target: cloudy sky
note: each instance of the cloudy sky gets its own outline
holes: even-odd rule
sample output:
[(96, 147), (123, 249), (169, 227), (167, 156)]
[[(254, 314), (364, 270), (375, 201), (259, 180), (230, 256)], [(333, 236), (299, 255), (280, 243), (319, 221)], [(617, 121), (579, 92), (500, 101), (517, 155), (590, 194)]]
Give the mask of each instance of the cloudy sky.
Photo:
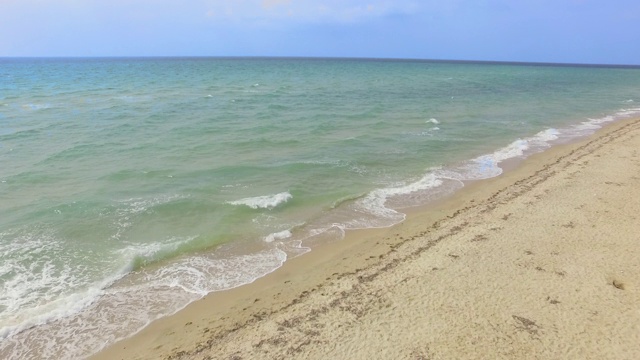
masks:
[(405, 58), (624, 64), (640, 65), (640, 0), (320, 0), (0, 0), (0, 56), (304, 56)]

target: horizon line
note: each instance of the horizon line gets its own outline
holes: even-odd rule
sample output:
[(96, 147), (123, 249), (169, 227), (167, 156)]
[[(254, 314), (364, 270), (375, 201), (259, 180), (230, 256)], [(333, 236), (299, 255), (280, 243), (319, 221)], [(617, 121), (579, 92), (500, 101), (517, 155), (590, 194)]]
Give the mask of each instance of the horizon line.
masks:
[(560, 66), (573, 67), (602, 67), (625, 68), (640, 68), (640, 64), (595, 63), (560, 62), (540, 61), (520, 61), (498, 60), (479, 60), (457, 59), (444, 59), (410, 58), (376, 57), (323, 56), (255, 56), (257, 55), (243, 56), (230, 55), (224, 56), (196, 55), (154, 55), (150, 56), (142, 55), (128, 55), (124, 56), (0, 56), (0, 60), (17, 59), (252, 59), (275, 60), (342, 60), (365, 61), (387, 61), (437, 63), (481, 64), (506, 65)]

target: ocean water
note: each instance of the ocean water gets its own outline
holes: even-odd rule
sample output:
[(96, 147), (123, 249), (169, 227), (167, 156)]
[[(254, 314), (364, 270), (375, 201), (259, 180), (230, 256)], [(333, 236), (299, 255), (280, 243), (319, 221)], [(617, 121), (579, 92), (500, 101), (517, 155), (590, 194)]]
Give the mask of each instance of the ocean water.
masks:
[(499, 176), (502, 160), (521, 159), (554, 145), (588, 135), (605, 123), (640, 114), (640, 68), (619, 68), (335, 59), (166, 58), (160, 59), (0, 59), (0, 358), (83, 358), (208, 294), (246, 284), (279, 268), (286, 260), (309, 251), (319, 244), (341, 239), (349, 229), (393, 226), (404, 219), (403, 209), (426, 204), (464, 187), (464, 181)]

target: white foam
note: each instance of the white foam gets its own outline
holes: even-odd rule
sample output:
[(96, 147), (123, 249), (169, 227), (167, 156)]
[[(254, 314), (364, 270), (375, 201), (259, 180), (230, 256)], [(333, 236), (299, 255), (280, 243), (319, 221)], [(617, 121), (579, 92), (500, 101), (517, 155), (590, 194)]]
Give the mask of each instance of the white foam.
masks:
[(262, 196), (241, 199), (239, 200), (226, 202), (229, 204), (232, 205), (242, 205), (247, 206), (253, 209), (272, 209), (288, 201), (294, 197), (288, 192), (283, 192), (277, 194)]
[(184, 258), (172, 264), (153, 271), (145, 271), (140, 282), (145, 287), (150, 286), (155, 288), (170, 287), (179, 287), (187, 292), (203, 296), (213, 291), (223, 290), (249, 283), (275, 270), (285, 262), (287, 257), (285, 253), (277, 249), (272, 248), (255, 253), (222, 258), (215, 254), (209, 255), (195, 256)]
[(485, 179), (497, 176), (503, 172), (498, 163), (511, 159), (523, 158), (534, 153), (539, 152), (546, 148), (550, 147), (554, 141), (561, 139), (570, 139), (588, 135), (599, 129), (605, 124), (612, 122), (618, 119), (631, 117), (640, 114), (640, 108), (633, 108), (631, 109), (621, 109), (613, 115), (609, 115), (598, 118), (589, 119), (578, 124), (563, 128), (558, 129), (552, 128), (541, 131), (530, 137), (516, 140), (507, 146), (497, 150), (493, 153), (480, 156), (458, 166), (453, 167), (449, 170), (443, 172), (442, 177), (461, 180), (476, 180)]
[[(65, 263), (60, 264), (60, 258), (84, 256), (81, 254), (61, 248), (62, 241), (46, 233), (35, 231), (20, 234), (21, 230), (0, 233), (0, 257), (3, 261), (0, 265), (0, 276), (7, 280), (0, 283), (0, 339), (8, 338), (25, 330), (76, 314), (93, 303), (104, 294), (104, 290), (130, 272), (138, 259), (152, 260), (158, 256), (175, 250), (179, 246), (195, 238), (173, 238), (154, 244), (131, 245), (123, 249), (118, 250), (120, 261), (115, 260), (110, 262), (109, 269), (103, 267), (102, 279), (96, 279), (96, 274), (79, 266), (72, 268)], [(6, 236), (12, 241), (3, 241)]]
[(33, 110), (35, 111), (40, 110), (47, 109), (51, 108), (51, 104), (46, 103), (44, 104), (38, 104), (28, 103), (30, 104), (26, 104), (22, 105), (22, 108), (26, 110)]
[(482, 155), (449, 170), (443, 171), (440, 175), (446, 178), (454, 179), (463, 181), (466, 180), (478, 180), (492, 178), (500, 175), (502, 171), (498, 164), (503, 161), (514, 158), (523, 156), (525, 151), (529, 148), (529, 141), (525, 139), (519, 139), (504, 147), (499, 149), (492, 153), (488, 154)]
[(599, 118), (590, 118), (587, 120), (563, 130), (567, 137), (572, 138), (591, 134), (604, 125), (619, 119), (629, 118), (640, 114), (640, 108), (632, 108), (628, 109), (621, 109), (613, 115), (609, 115)]
[[(4, 309), (0, 314), (0, 338), (8, 336), (16, 327), (20, 327), (22, 323), (47, 312), (43, 307), (50, 301), (52, 296), (59, 296), (67, 287), (75, 287), (82, 283), (82, 279), (77, 278), (69, 267), (55, 267), (53, 257), (62, 252), (58, 241), (50, 234), (40, 234), (28, 233), (19, 235), (14, 233), (5, 232), (0, 235), (0, 258), (4, 259), (0, 265), (0, 275), (4, 280), (0, 285), (0, 309)], [(48, 253), (55, 254), (52, 256), (42, 256)], [(4, 236), (11, 240), (3, 240)], [(48, 301), (42, 297), (49, 297)]]
[(434, 127), (429, 129), (425, 131), (420, 132), (418, 135), (421, 136), (430, 136), (430, 137), (434, 136), (434, 133), (440, 130), (440, 128), (436, 126)]
[(434, 188), (442, 185), (442, 180), (438, 179), (433, 172), (430, 172), (415, 182), (373, 190), (366, 195), (355, 202), (353, 208), (356, 214), (354, 219), (346, 222), (344, 226), (348, 229), (372, 228), (387, 227), (396, 224), (404, 220), (406, 215), (386, 206), (387, 201), (393, 197), (405, 195)]
[(548, 144), (550, 142), (558, 139), (560, 132), (558, 129), (553, 128), (549, 128), (538, 133), (534, 136), (532, 140), (535, 141)]
[(560, 131), (554, 128), (550, 128), (539, 132), (533, 136), (517, 140), (504, 147), (497, 150), (489, 154), (482, 155), (460, 165), (452, 167), (451, 169), (442, 173), (441, 177), (464, 181), (467, 180), (477, 180), (486, 179), (498, 176), (502, 173), (502, 169), (499, 164), (507, 160), (526, 157), (530, 153), (537, 152), (552, 145), (551, 142), (558, 139), (560, 135)]
[(436, 124), (436, 125), (440, 123), (440, 121), (436, 120), (438, 119), (432, 118), (426, 121), (426, 123), (429, 123)]
[[(135, 274), (127, 284), (104, 288), (121, 276), (120, 272), (101, 283), (92, 284), (82, 291), (57, 297), (43, 307), (40, 314), (21, 314), (10, 322), (0, 321), (4, 325), (0, 330), (0, 354), (10, 352), (15, 359), (27, 356), (32, 349), (51, 358), (75, 358), (96, 352), (107, 344), (131, 334), (131, 329), (140, 329), (155, 319), (165, 316), (212, 291), (222, 290), (248, 283), (280, 267), (287, 257), (287, 251), (309, 251), (298, 239), (276, 244), (274, 248), (254, 254), (225, 258), (202, 256), (184, 258), (171, 265), (153, 270), (145, 269)], [(391, 208), (390, 203), (393, 198), (408, 199), (414, 195), (439, 191), (447, 185), (447, 180), (459, 181), (497, 176), (502, 172), (499, 163), (506, 160), (525, 156), (534, 151), (546, 147), (570, 130), (581, 129), (590, 131), (616, 119), (640, 114), (640, 108), (622, 110), (614, 115), (590, 120), (566, 129), (547, 129), (531, 137), (520, 139), (490, 154), (482, 155), (450, 170), (432, 169), (415, 182), (394, 185), (371, 191), (363, 197), (355, 200), (349, 210), (353, 210), (354, 222), (334, 223), (328, 227), (309, 232), (309, 237), (319, 237), (330, 231), (343, 234), (345, 229), (390, 226), (403, 220), (405, 215)], [(185, 239), (171, 239), (161, 244), (133, 245), (120, 251), (127, 258), (143, 257), (152, 259), (166, 251), (172, 251), (183, 243)], [(176, 197), (163, 197), (151, 199), (136, 198), (122, 201), (123, 207), (116, 211), (125, 227), (129, 225), (129, 217), (147, 211), (154, 206), (171, 200)], [(289, 192), (242, 199), (228, 204), (270, 209), (285, 203), (293, 197)], [(17, 278), (5, 283), (11, 285), (43, 282), (39, 286), (49, 287), (68, 286), (76, 281), (62, 270), (58, 275), (60, 283), (52, 282), (52, 269), (45, 266), (39, 279)], [(290, 229), (270, 234), (264, 238), (265, 243), (292, 238)], [(0, 300), (7, 294), (14, 300), (29, 300), (29, 292), (22, 289), (14, 293), (1, 289)], [(0, 277), (16, 269), (10, 262), (0, 264)], [(42, 243), (27, 246), (27, 251), (42, 251)], [(20, 305), (9, 301), (8, 308)], [(14, 249), (9, 251), (25, 251), (24, 247)], [(25, 242), (15, 242), (22, 247)], [(124, 268), (123, 273), (131, 269)]]
[(292, 236), (292, 234), (290, 230), (286, 230), (278, 232), (277, 232), (267, 235), (264, 239), (265, 242), (270, 243), (276, 240), (281, 240), (286, 239)]
[(158, 205), (167, 203), (172, 201), (178, 199), (184, 198), (184, 196), (174, 194), (170, 195), (163, 195), (150, 198), (131, 198), (123, 200), (117, 201), (126, 207), (120, 210), (123, 214), (135, 214), (139, 213), (144, 212), (153, 207)]
[(640, 114), (640, 108), (632, 108), (628, 109), (622, 109), (616, 113), (616, 116), (619, 117), (624, 118), (634, 116), (636, 116)]
[[(0, 339), (4, 339), (27, 329), (74, 314), (94, 302), (96, 298), (102, 294), (102, 290), (122, 277), (130, 270), (127, 265), (100, 280), (90, 282), (85, 273), (76, 268), (72, 269), (67, 265), (55, 265), (59, 257), (74, 256), (56, 248), (60, 242), (41, 235), (18, 238), (16, 244), (21, 245), (22, 254), (12, 250), (13, 256), (9, 258), (4, 251), (1, 257), (5, 260), (0, 268), (0, 275), (8, 275), (8, 281), (3, 282), (0, 294), (0, 306), (5, 309), (0, 314)], [(30, 262), (29, 267), (24, 266), (25, 262)], [(34, 250), (33, 245), (42, 246)], [(41, 256), (47, 253), (51, 255)], [(7, 272), (6, 266), (10, 267)]]
[(23, 328), (21, 332), (11, 331), (11, 335), (0, 342), (0, 354), (8, 354), (9, 359), (31, 358), (35, 353), (44, 358), (74, 359), (86, 357), (99, 351), (107, 345), (132, 335), (160, 317), (171, 315), (187, 305), (211, 292), (229, 289), (252, 282), (280, 267), (287, 259), (286, 252), (275, 247), (252, 254), (227, 257), (218, 257), (214, 254), (184, 258), (166, 266), (135, 272), (112, 287), (102, 290), (96, 289), (86, 297), (93, 299), (88, 304), (70, 297), (68, 303), (82, 306), (62, 307), (68, 311), (64, 315), (39, 323), (35, 327)]
[(285, 253), (294, 257), (302, 255), (307, 253), (311, 251), (311, 247), (303, 246), (301, 240), (296, 240), (292, 241), (284, 242), (279, 242), (277, 245), (278, 249), (282, 250)]
[(34, 308), (21, 311), (10, 318), (2, 320), (7, 324), (0, 329), (0, 339), (6, 339), (25, 330), (54, 320), (63, 318), (77, 313), (95, 301), (102, 293), (102, 289), (99, 285), (95, 285), (82, 292), (74, 293), (54, 299), (53, 301), (47, 302)]
[(529, 141), (526, 139), (518, 139), (507, 146), (498, 150), (489, 156), (491, 157), (493, 161), (497, 163), (510, 159), (523, 156), (525, 151), (529, 148)]
[(173, 253), (181, 246), (197, 238), (197, 236), (193, 236), (191, 237), (172, 237), (163, 241), (155, 241), (150, 243), (134, 244), (130, 244), (123, 248), (116, 250), (123, 258), (128, 259), (132, 266), (135, 261), (141, 258), (146, 261), (152, 261), (164, 255)]
[(404, 195), (436, 187), (441, 185), (443, 181), (436, 177), (434, 172), (430, 171), (418, 180), (414, 182), (397, 186), (384, 188), (375, 190), (368, 195), (365, 199), (376, 199), (375, 202), (379, 199), (386, 199), (392, 196)]
[[(424, 204), (430, 201), (447, 195), (462, 187), (464, 181), (487, 179), (498, 176), (503, 173), (500, 163), (513, 159), (524, 158), (551, 146), (554, 142), (567, 137), (568, 129), (549, 128), (541, 131), (532, 136), (518, 139), (503, 147), (491, 153), (482, 155), (446, 169), (436, 168), (431, 169), (418, 181), (407, 184), (402, 184), (376, 189), (346, 205), (334, 206), (333, 215), (327, 215), (325, 221), (329, 224), (337, 225), (343, 229), (353, 229), (383, 227), (391, 226), (404, 220), (405, 214), (395, 210)], [(581, 127), (591, 129), (599, 128), (603, 124), (619, 118), (633, 116), (640, 113), (640, 108), (621, 110), (614, 115), (590, 120), (571, 128)], [(581, 134), (574, 134), (570, 137), (574, 137)], [(437, 120), (428, 122), (437, 123)]]

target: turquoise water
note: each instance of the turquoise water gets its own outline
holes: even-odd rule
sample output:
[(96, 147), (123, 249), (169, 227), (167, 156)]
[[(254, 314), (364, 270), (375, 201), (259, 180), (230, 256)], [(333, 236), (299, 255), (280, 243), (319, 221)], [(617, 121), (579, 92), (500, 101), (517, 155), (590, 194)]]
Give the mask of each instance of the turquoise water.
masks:
[(278, 268), (286, 259), (310, 251), (316, 244), (341, 238), (348, 229), (390, 226), (404, 220), (403, 208), (421, 205), (462, 188), (463, 181), (499, 176), (501, 160), (525, 157), (552, 145), (592, 133), (604, 123), (640, 114), (640, 69), (325, 59), (167, 59), (0, 59), (0, 356), (12, 358), (82, 358), (207, 294), (245, 284)]

